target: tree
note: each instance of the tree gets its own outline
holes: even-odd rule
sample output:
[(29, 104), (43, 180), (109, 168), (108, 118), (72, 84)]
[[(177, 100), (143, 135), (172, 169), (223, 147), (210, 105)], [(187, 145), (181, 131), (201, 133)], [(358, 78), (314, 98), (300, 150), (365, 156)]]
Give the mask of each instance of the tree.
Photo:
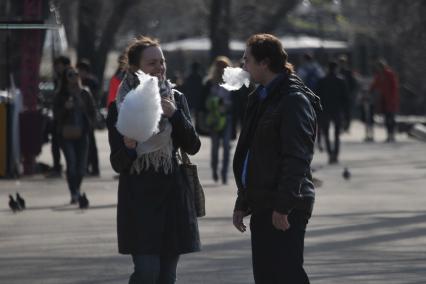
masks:
[(113, 46), (114, 39), (120, 27), (124, 20), (127, 13), (138, 1), (136, 0), (116, 0), (110, 3), (110, 14), (102, 25), (98, 22), (103, 18), (101, 17), (102, 5), (107, 5), (105, 1), (97, 0), (80, 0), (79, 3), (78, 15), (79, 23), (78, 32), (77, 55), (78, 59), (85, 58), (90, 60), (94, 68), (94, 72), (100, 82), (102, 82), (108, 53)]
[(229, 56), (229, 33), (231, 26), (231, 0), (211, 0), (211, 8), (209, 25), (211, 45), (210, 56), (212, 61), (217, 55), (222, 55)]

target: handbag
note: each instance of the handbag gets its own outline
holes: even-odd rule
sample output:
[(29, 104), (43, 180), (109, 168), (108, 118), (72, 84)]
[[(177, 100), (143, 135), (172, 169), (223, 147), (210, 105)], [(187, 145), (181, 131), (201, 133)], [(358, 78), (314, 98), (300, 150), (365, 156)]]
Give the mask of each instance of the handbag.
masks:
[(183, 172), (186, 177), (189, 184), (189, 187), (193, 194), (194, 200), (194, 205), (197, 217), (202, 217), (206, 215), (205, 206), (205, 196), (204, 191), (200, 183), (198, 175), (197, 166), (191, 163), (188, 155), (180, 148), (180, 154), (181, 162), (180, 166)]
[(62, 136), (64, 139), (71, 140), (76, 140), (82, 137), (82, 128), (79, 126), (71, 124), (67, 124), (63, 126), (62, 131)]

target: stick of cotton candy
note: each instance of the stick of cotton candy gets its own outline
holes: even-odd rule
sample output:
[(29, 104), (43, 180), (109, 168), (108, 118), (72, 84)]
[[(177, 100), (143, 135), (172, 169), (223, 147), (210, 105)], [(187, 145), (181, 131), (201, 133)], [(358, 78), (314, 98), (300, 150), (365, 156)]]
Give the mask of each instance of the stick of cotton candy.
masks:
[(248, 88), (250, 82), (249, 79), (249, 73), (243, 70), (242, 68), (227, 67), (224, 69), (223, 78), (224, 84), (221, 84), (221, 86), (230, 91), (238, 90), (239, 89), (244, 85)]
[(161, 101), (157, 78), (146, 74), (142, 72), (138, 72), (137, 74), (140, 84), (126, 95), (120, 107), (116, 126), (118, 131), (123, 135), (133, 139), (139, 142), (143, 142), (147, 140), (158, 131), (158, 127), (162, 112)]

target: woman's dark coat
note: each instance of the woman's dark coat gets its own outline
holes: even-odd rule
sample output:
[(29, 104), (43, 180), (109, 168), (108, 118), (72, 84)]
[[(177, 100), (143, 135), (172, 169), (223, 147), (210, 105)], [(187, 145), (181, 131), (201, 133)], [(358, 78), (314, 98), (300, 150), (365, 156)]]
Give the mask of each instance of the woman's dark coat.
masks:
[[(186, 180), (179, 170), (176, 157), (174, 154), (174, 165), (176, 170), (171, 175), (149, 169), (138, 174), (130, 174), (129, 171), (133, 162), (136, 158), (136, 153), (126, 148), (123, 142), (123, 136), (116, 130), (117, 112), (116, 104), (112, 103), (109, 108), (107, 120), (107, 125), (109, 132), (109, 141), (111, 150), (110, 161), (114, 170), (120, 174), (119, 179), (117, 214), (118, 251), (123, 254), (169, 254), (174, 255), (192, 252), (200, 250), (200, 243), (196, 213), (195, 212), (192, 194), (188, 188)], [(192, 125), (186, 100), (184, 95), (174, 90), (174, 95), (178, 109), (173, 116), (169, 119), (173, 127), (172, 136), (174, 147), (174, 153), (179, 148), (192, 155), (198, 152), (201, 144), (199, 138)]]

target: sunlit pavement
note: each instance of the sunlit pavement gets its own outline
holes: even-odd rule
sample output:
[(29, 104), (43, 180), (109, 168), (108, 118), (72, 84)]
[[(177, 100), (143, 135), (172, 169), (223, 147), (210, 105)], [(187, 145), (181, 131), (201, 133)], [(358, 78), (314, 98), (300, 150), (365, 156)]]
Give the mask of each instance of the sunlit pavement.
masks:
[[(383, 143), (385, 136), (382, 129), (378, 129), (375, 143), (363, 143), (363, 126), (354, 124), (350, 133), (342, 136), (340, 164), (328, 166), (326, 154), (317, 152), (313, 165), (315, 169), (314, 176), (324, 182), (323, 186), (317, 189), (317, 199), (313, 216), (308, 226), (305, 242), (305, 267), (313, 283), (323, 284), (340, 283), (367, 283), (424, 284), (426, 275), (426, 143), (407, 138), (403, 133), (397, 137), (398, 142), (394, 144)], [(132, 268), (130, 257), (117, 254), (115, 221), (117, 181), (109, 164), (107, 133), (99, 130), (97, 137), (101, 166), (101, 178), (84, 178), (82, 189), (89, 197), (91, 206), (87, 211), (82, 211), (68, 204), (69, 196), (64, 179), (46, 179), (39, 175), (13, 180), (0, 180), (0, 283), (10, 284), (43, 283), (126, 283)], [(199, 173), (207, 196), (207, 216), (198, 220), (203, 244), (203, 252), (182, 256), (178, 269), (178, 283), (252, 283), (249, 233), (241, 234), (232, 227), (231, 216), (235, 193), (231, 170), (229, 184), (225, 186), (212, 182), (209, 166), (209, 140), (203, 138), (202, 150), (192, 159), (199, 167)], [(19, 191), (26, 198), (28, 210), (14, 215), (8, 208), (8, 194)], [(50, 147), (46, 145), (38, 160), (51, 164)], [(342, 178), (343, 167), (348, 167), (352, 178), (348, 181)]]

